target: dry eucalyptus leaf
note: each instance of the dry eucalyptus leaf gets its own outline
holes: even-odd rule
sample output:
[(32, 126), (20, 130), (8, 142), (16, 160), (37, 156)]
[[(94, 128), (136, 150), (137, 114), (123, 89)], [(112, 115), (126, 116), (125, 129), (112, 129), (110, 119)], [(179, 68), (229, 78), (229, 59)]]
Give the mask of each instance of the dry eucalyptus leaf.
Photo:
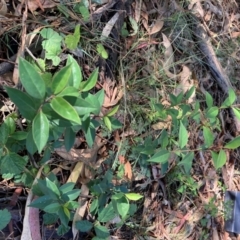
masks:
[(5, 16), (7, 13), (7, 5), (5, 1), (6, 0), (0, 0), (0, 15), (1, 15)]

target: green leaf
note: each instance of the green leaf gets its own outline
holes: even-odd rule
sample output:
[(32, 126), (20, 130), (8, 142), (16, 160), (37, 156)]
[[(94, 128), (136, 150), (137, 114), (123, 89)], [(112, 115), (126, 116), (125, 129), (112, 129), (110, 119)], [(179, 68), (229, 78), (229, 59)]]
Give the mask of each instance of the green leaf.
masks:
[[(15, 122), (12, 117), (9, 116), (5, 119), (4, 124), (8, 125), (7, 126), (9, 131), (9, 134), (13, 134), (14, 133), (16, 129), (16, 125)], [(0, 131), (1, 133), (1, 129)]]
[(93, 227), (93, 223), (90, 222), (86, 220), (82, 220), (80, 221), (76, 221), (76, 228), (81, 232), (86, 232), (90, 231)]
[(62, 194), (66, 193), (72, 190), (73, 190), (73, 189), (75, 185), (75, 183), (73, 182), (69, 182), (65, 184), (60, 187), (59, 190), (60, 190)]
[(144, 197), (140, 194), (136, 193), (126, 193), (125, 195), (129, 200), (136, 201)]
[(105, 116), (106, 117), (103, 117), (104, 122), (110, 132), (112, 130), (110, 118), (109, 120), (109, 117)]
[(240, 109), (238, 108), (232, 107), (232, 109), (237, 119), (240, 120)]
[(183, 166), (185, 173), (186, 174), (190, 174), (191, 168), (192, 168), (192, 164), (194, 156), (194, 153), (193, 152), (189, 152), (189, 153), (185, 155), (182, 159), (177, 165), (179, 166)]
[(0, 210), (0, 217), (1, 215), (0, 224), (0, 230), (4, 229), (10, 221), (11, 220), (11, 216), (10, 212), (6, 209), (2, 209), (4, 210)]
[(240, 147), (240, 136), (239, 136), (235, 138), (229, 142), (224, 146), (224, 148), (231, 149), (238, 149), (236, 148)]
[(64, 89), (58, 94), (56, 95), (59, 97), (67, 96), (78, 97), (80, 95), (78, 91), (75, 87), (69, 86), (68, 86)]
[(203, 126), (203, 134), (205, 142), (205, 144), (207, 148), (212, 146), (215, 138), (213, 132), (207, 127)]
[(82, 4), (80, 6), (79, 4), (78, 10), (81, 14), (83, 18), (84, 21), (88, 21), (88, 20), (90, 16), (89, 9), (85, 6)]
[(125, 196), (121, 198), (116, 200), (112, 200), (112, 203), (115, 210), (122, 218), (125, 218), (127, 215), (129, 211), (130, 205), (128, 200)]
[(90, 213), (94, 215), (96, 214), (98, 209), (99, 203), (98, 199), (97, 198), (93, 200), (90, 207)]
[(113, 219), (116, 215), (115, 211), (114, 211), (112, 203), (110, 203), (106, 206), (108, 207), (103, 208), (99, 213), (98, 217), (98, 221), (103, 222), (107, 222)]
[(129, 201), (125, 196), (121, 198), (116, 200), (112, 200), (113, 206), (116, 212), (120, 215), (122, 219), (126, 218), (127, 215), (129, 215), (130, 206)]
[(76, 111), (66, 100), (61, 97), (54, 97), (50, 103), (50, 104), (53, 110), (58, 114), (65, 119), (72, 121), (78, 124), (82, 124), (81, 123), (80, 119)]
[(53, 203), (55, 201), (50, 197), (52, 196), (46, 195), (44, 196), (42, 196), (36, 199), (29, 205), (27, 206), (31, 207), (38, 208), (42, 210), (48, 205)]
[(81, 81), (82, 83), (82, 73), (79, 65), (75, 59), (70, 55), (68, 55), (67, 64), (68, 65), (72, 64), (71, 65), (71, 76), (69, 82), (69, 86), (72, 86), (76, 88), (77, 90), (80, 86)]
[(94, 228), (95, 231), (97, 236), (100, 238), (106, 239), (107, 238), (110, 236), (109, 230), (104, 226), (99, 225), (95, 225)]
[(62, 224), (57, 228), (57, 234), (58, 236), (62, 236), (67, 233), (70, 229), (70, 227), (66, 225)]
[(228, 96), (222, 104), (221, 107), (226, 108), (224, 107), (229, 107), (234, 103), (236, 99), (236, 95), (233, 89), (230, 89), (228, 95)]
[(58, 215), (56, 214), (45, 213), (44, 215), (43, 213), (43, 221), (45, 225), (48, 225), (56, 223), (58, 219)]
[(29, 120), (32, 120), (35, 116), (38, 109), (40, 105), (40, 103), (34, 103), (36, 102), (36, 98), (35, 100), (26, 93), (23, 92), (17, 89), (6, 87), (5, 88), (10, 98), (18, 108), (23, 117)]
[[(20, 140), (25, 140), (27, 137), (28, 133), (23, 131), (18, 131), (16, 132), (10, 136), (14, 139), (19, 140), (22, 141)], [(0, 132), (1, 134), (1, 129)]]
[(55, 196), (60, 197), (61, 194), (59, 188), (55, 183), (56, 182), (51, 181), (50, 179), (46, 178), (46, 189), (47, 187), (46, 191), (48, 191), (48, 194), (53, 195), (51, 196), (55, 198)]
[(41, 153), (41, 152), (45, 146), (48, 140), (49, 134), (49, 122), (45, 114), (44, 114), (41, 109), (38, 114), (36, 116), (33, 121), (32, 132), (34, 141), (37, 147), (39, 153)]
[(37, 147), (34, 141), (32, 131), (31, 129), (28, 133), (26, 141), (26, 147), (28, 152), (33, 155), (37, 150)]
[(138, 24), (134, 18), (130, 17), (129, 16), (129, 20), (131, 24), (133, 31), (133, 33), (129, 34), (129, 36), (133, 36), (137, 34), (138, 32)]
[(73, 189), (75, 190), (72, 190), (64, 194), (68, 199), (68, 201), (70, 201), (74, 200), (78, 197), (79, 197), (81, 190), (77, 189)]
[(170, 152), (164, 149), (161, 150), (155, 154), (149, 159), (146, 161), (151, 162), (164, 163), (168, 162), (168, 160), (170, 156)]
[(29, 95), (35, 98), (40, 99), (44, 99), (46, 91), (46, 88), (45, 83), (41, 76), (40, 75), (31, 64), (22, 58), (20, 58), (19, 61), (19, 73), (21, 82), (23, 86)]
[(100, 55), (102, 58), (107, 59), (108, 57), (108, 53), (102, 44), (97, 44), (97, 51)]
[(90, 90), (96, 85), (98, 78), (98, 68), (94, 70), (93, 73), (92, 73), (87, 81), (81, 82), (81, 88), (80, 88), (82, 92), (86, 92)]
[(179, 145), (181, 149), (186, 146), (186, 145), (188, 141), (188, 133), (185, 127), (182, 122), (181, 120), (180, 122), (179, 137)]
[(219, 111), (218, 107), (212, 107), (208, 109), (206, 113), (206, 117), (209, 118), (216, 118), (216, 116), (217, 116)]
[(5, 145), (7, 141), (9, 134), (9, 129), (6, 123), (3, 123), (0, 128), (0, 143), (1, 145)]
[(80, 26), (79, 24), (75, 26), (75, 30), (73, 35), (71, 34), (67, 35), (65, 38), (65, 43), (68, 49), (73, 50), (77, 48), (80, 38)]
[(207, 107), (210, 108), (213, 106), (213, 99), (211, 95), (207, 92), (205, 94), (206, 99)]
[(104, 89), (102, 89), (95, 94), (95, 95), (97, 98), (99, 102), (99, 105), (102, 106), (104, 102), (104, 96), (105, 98)]
[(119, 109), (119, 105), (118, 105), (114, 107), (105, 115), (105, 116), (109, 117), (114, 115), (118, 110)]
[(72, 73), (71, 65), (67, 65), (59, 71), (53, 76), (53, 79), (51, 88), (54, 94), (58, 94), (59, 93), (65, 88), (69, 81)]
[(61, 206), (58, 202), (54, 202), (56, 203), (52, 203), (47, 205), (42, 209), (46, 212), (49, 213), (57, 213), (59, 210)]
[(59, 217), (61, 221), (61, 222), (64, 226), (68, 226), (68, 223), (70, 219), (69, 216), (64, 207), (61, 207), (58, 212)]
[(11, 174), (16, 175), (22, 172), (24, 169), (27, 163), (27, 159), (24, 158), (15, 153), (14, 153), (11, 152), (6, 155), (0, 160), (1, 165), (0, 170), (1, 168), (1, 174)]
[(67, 127), (69, 128), (66, 128), (64, 136), (64, 144), (67, 151), (67, 152), (70, 151), (70, 150), (73, 146), (75, 141), (75, 137), (76, 133), (73, 131), (71, 127)]
[(227, 159), (225, 151), (221, 149), (219, 153), (220, 154), (217, 154), (212, 151), (211, 152), (214, 166), (216, 169), (216, 170), (220, 168), (225, 164)]

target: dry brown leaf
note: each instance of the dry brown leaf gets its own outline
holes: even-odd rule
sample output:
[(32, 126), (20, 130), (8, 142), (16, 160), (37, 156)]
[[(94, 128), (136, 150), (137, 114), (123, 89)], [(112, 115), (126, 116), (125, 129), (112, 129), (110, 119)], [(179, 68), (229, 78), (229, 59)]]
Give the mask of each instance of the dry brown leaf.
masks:
[(150, 28), (148, 32), (149, 35), (152, 35), (159, 32), (162, 28), (164, 24), (164, 22), (160, 19), (162, 18), (158, 18), (153, 26), (153, 27)]
[(127, 160), (124, 165), (125, 175), (125, 176), (128, 180), (132, 180), (133, 175), (132, 172), (132, 168), (130, 162)]
[(110, 33), (111, 33), (112, 29), (114, 26), (120, 15), (119, 12), (116, 12), (112, 18), (110, 19), (106, 25), (103, 30), (100, 38), (102, 41), (106, 39), (106, 37), (107, 39)]
[(5, 1), (6, 0), (0, 0), (0, 15), (5, 16), (7, 13), (7, 5)]
[[(79, 231), (75, 226), (76, 221), (78, 221), (82, 220), (85, 214), (88, 203), (88, 199), (83, 197), (79, 197), (78, 200), (79, 206), (76, 211), (74, 215), (72, 227), (73, 239), (78, 239), (77, 236), (79, 232)], [(89, 190), (87, 186), (88, 185), (83, 184), (81, 188), (81, 195), (83, 196), (87, 196), (89, 194)]]
[(56, 3), (52, 2), (54, 1), (48, 0), (28, 0), (28, 7), (29, 9), (32, 13), (39, 8), (43, 11), (44, 11), (44, 9), (48, 8), (52, 8), (56, 6)]

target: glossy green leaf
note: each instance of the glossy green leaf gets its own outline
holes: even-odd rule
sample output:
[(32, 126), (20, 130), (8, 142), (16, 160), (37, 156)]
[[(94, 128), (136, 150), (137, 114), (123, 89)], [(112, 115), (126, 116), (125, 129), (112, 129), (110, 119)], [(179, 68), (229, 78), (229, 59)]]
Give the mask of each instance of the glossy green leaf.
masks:
[(237, 119), (240, 120), (240, 109), (238, 108), (232, 107), (232, 109)]
[(213, 106), (213, 99), (211, 95), (207, 92), (205, 94), (206, 99), (207, 107), (210, 108)]
[(50, 104), (53, 110), (58, 114), (65, 119), (72, 121), (78, 124), (82, 124), (81, 123), (80, 119), (76, 111), (66, 100), (61, 97), (54, 97), (50, 103)]
[(86, 220), (82, 220), (80, 221), (76, 221), (76, 228), (81, 232), (87, 232), (91, 230), (93, 226), (93, 223), (90, 222)]
[(236, 148), (240, 147), (240, 136), (239, 136), (235, 138), (229, 142), (224, 146), (224, 148), (231, 149), (238, 149)]
[(125, 195), (129, 200), (136, 201), (144, 197), (140, 194), (136, 193), (126, 193)]
[(219, 153), (218, 154), (212, 151), (211, 152), (212, 157), (214, 166), (216, 169), (216, 170), (220, 168), (226, 163), (227, 157), (225, 151), (221, 149)]
[(2, 158), (0, 162), (1, 166), (0, 168), (1, 170), (1, 174), (11, 174), (16, 175), (22, 172), (24, 169), (27, 163), (27, 159), (24, 158), (15, 153), (10, 152)]
[(112, 116), (118, 111), (119, 107), (119, 105), (118, 105), (114, 107), (105, 115), (108, 117)]
[(108, 239), (108, 238), (110, 235), (109, 230), (104, 226), (98, 225), (94, 225), (94, 229), (96, 233), (97, 237), (101, 238), (102, 239)]
[(26, 141), (26, 147), (28, 152), (33, 155), (37, 150), (37, 147), (34, 141), (32, 131), (31, 129), (28, 133)]
[(116, 214), (113, 208), (112, 203), (109, 203), (107, 206), (100, 211), (98, 217), (98, 221), (103, 222), (107, 222), (113, 219), (116, 215)]
[(45, 146), (48, 140), (49, 134), (49, 122), (45, 114), (44, 114), (41, 109), (38, 114), (36, 116), (33, 121), (32, 132), (34, 141), (37, 147), (39, 153), (41, 153), (41, 152)]
[(80, 95), (78, 91), (75, 87), (69, 86), (68, 86), (64, 89), (58, 94), (56, 95), (59, 97), (67, 96), (78, 97)]
[(35, 100), (26, 93), (23, 92), (17, 89), (6, 87), (5, 87), (10, 98), (18, 108), (20, 112), (23, 117), (29, 120), (32, 120), (36, 114), (39, 106), (40, 106), (40, 102), (38, 102), (35, 98)]
[(46, 91), (45, 81), (44, 83), (44, 81), (40, 75), (34, 67), (34, 66), (24, 59), (20, 57), (19, 62), (19, 73), (21, 82), (23, 86), (29, 95), (35, 98), (40, 99), (44, 99)]
[(97, 44), (97, 51), (100, 55), (102, 58), (107, 59), (108, 57), (108, 53), (105, 48), (102, 44)]
[(51, 88), (54, 94), (57, 94), (61, 92), (66, 86), (68, 84), (71, 77), (72, 71), (71, 64), (66, 66), (56, 73), (53, 77), (52, 84)]
[(71, 65), (71, 76), (69, 82), (69, 86), (72, 86), (75, 87), (77, 90), (80, 86), (81, 81), (82, 83), (82, 74), (81, 69), (79, 65), (75, 59), (70, 55), (68, 55), (67, 64), (68, 65), (72, 64)]
[(150, 162), (165, 163), (167, 162), (170, 156), (170, 152), (164, 149), (163, 149), (159, 151), (155, 154), (149, 159), (146, 161)]
[(0, 217), (1, 215), (0, 224), (0, 230), (4, 229), (10, 221), (11, 219), (11, 215), (9, 211), (5, 208), (6, 209), (0, 210)]
[(96, 85), (98, 78), (98, 68), (94, 70), (90, 76), (88, 80), (81, 83), (81, 90), (82, 92), (86, 92), (90, 90)]
[(179, 137), (179, 145), (181, 149), (187, 145), (188, 139), (188, 133), (185, 127), (182, 122), (181, 120), (180, 122)]
[(213, 144), (215, 138), (213, 132), (207, 127), (203, 126), (203, 134), (206, 148), (207, 147), (211, 147)]

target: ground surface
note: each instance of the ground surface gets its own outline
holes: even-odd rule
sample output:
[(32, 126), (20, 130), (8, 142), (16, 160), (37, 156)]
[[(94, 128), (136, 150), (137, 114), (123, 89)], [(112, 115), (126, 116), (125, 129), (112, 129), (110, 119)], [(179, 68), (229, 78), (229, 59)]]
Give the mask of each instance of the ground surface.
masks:
[[(224, 208), (224, 195), (226, 190), (239, 191), (239, 151), (223, 148), (227, 142), (238, 136), (240, 130), (238, 120), (228, 107), (221, 107), (231, 88), (237, 97), (240, 89), (239, 79), (240, 5), (237, 1), (181, 1), (135, 0), (82, 1), (83, 6), (76, 2), (34, 0), (22, 1), (8, 1), (0, 0), (0, 86), (1, 120), (16, 111), (3, 86), (19, 86), (19, 76), (16, 61), (20, 56), (34, 59), (45, 57), (39, 32), (44, 28), (50, 28), (60, 34), (73, 34), (76, 25), (80, 24), (81, 34), (78, 49), (70, 50), (63, 44), (59, 53), (48, 58), (46, 62), (46, 69), (53, 73), (65, 65), (66, 54), (71, 54), (81, 66), (84, 78), (88, 77), (95, 68), (99, 66), (99, 79), (93, 91), (104, 89), (105, 97), (102, 109), (103, 114), (119, 105), (114, 117), (122, 124), (122, 128), (112, 131), (107, 131), (106, 127), (98, 128), (94, 146), (89, 149), (84, 136), (81, 132), (76, 134), (76, 144), (69, 154), (58, 149), (52, 153), (50, 168), (65, 184), (74, 168), (73, 153), (99, 163), (106, 173), (109, 168), (114, 173), (113, 184), (125, 183), (131, 192), (139, 193), (144, 197), (137, 202), (137, 212), (120, 228), (111, 223), (107, 224), (113, 239), (200, 239), (238, 239), (238, 235), (226, 232), (224, 228), (227, 213), (231, 212), (231, 208)], [(30, 187), (16, 181), (2, 178), (0, 185), (0, 208), (9, 208), (13, 219), (4, 231), (6, 235), (12, 233), (16, 237), (22, 233), (24, 211)], [(57, 226), (42, 226), (42, 214), (40, 217), (42, 239), (60, 239), (54, 231)], [(87, 170), (76, 182), (80, 189), (91, 177)], [(218, 110), (217, 115), (210, 113), (206, 92), (211, 95), (213, 104)], [(155, 150), (164, 149), (170, 153), (166, 162), (161, 154), (153, 160)], [(84, 219), (90, 220), (89, 210), (91, 203), (90, 199), (84, 209)], [(185, 93), (191, 90), (191, 94), (178, 102), (177, 97), (181, 92)], [(95, 233), (91, 232), (79, 237), (79, 239), (92, 239)], [(108, 54), (107, 58), (102, 51), (97, 49), (99, 43)], [(65, 235), (65, 239), (72, 239), (71, 232)], [(43, 155), (34, 155), (37, 163)], [(233, 105), (238, 109), (238, 99)], [(96, 171), (96, 179), (102, 175)], [(177, 110), (176, 123), (173, 117)], [(219, 155), (224, 149), (223, 158)], [(214, 153), (219, 154), (215, 161)], [(53, 65), (54, 59), (59, 62)], [(198, 102), (200, 107), (195, 111)]]

